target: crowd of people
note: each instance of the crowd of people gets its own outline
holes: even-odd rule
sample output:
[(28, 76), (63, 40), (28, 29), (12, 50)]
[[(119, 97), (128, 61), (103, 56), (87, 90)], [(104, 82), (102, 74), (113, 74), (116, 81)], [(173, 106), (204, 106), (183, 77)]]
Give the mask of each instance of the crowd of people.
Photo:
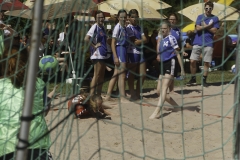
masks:
[[(113, 88), (117, 82), (121, 102), (132, 101), (141, 99), (141, 91), (146, 75), (146, 67), (151, 67), (157, 72), (158, 76), (157, 94), (159, 95), (159, 100), (156, 109), (149, 118), (151, 119), (160, 118), (160, 110), (166, 100), (173, 107), (164, 109), (170, 111), (177, 111), (181, 109), (177, 103), (171, 97), (171, 93), (174, 92), (174, 78), (179, 74), (184, 77), (185, 73), (183, 65), (183, 57), (190, 58), (190, 67), (192, 76), (187, 85), (191, 85), (196, 83), (196, 63), (201, 57), (203, 61), (204, 67), (202, 86), (208, 87), (207, 79), (209, 66), (212, 60), (214, 36), (220, 27), (218, 17), (212, 14), (215, 5), (209, 1), (205, 3), (205, 12), (197, 17), (195, 30), (187, 32), (188, 38), (182, 46), (181, 31), (177, 26), (178, 18), (175, 13), (170, 14), (168, 19), (161, 22), (158, 29), (153, 30), (151, 37), (147, 28), (141, 28), (139, 24), (139, 14), (136, 9), (132, 9), (128, 12), (123, 9), (118, 11), (117, 18), (118, 21), (113, 30), (106, 30), (104, 26), (104, 12), (99, 10), (95, 12), (95, 17), (96, 23), (91, 26), (84, 38), (85, 44), (90, 46), (91, 59), (94, 67), (94, 72), (90, 87), (90, 92), (87, 99), (85, 95), (79, 95), (70, 100), (71, 104), (69, 111), (70, 112), (80, 106), (90, 113), (88, 116), (96, 116), (98, 113), (102, 115), (112, 115), (104, 109), (109, 108), (103, 105), (102, 92), (102, 86), (104, 82), (105, 69), (111, 70), (109, 63), (114, 64), (114, 71), (108, 87), (106, 100), (110, 99)], [(1, 85), (1, 92), (2, 101), (0, 105), (0, 160), (13, 158), (16, 154), (15, 149), (19, 127), (19, 122), (24, 96), (26, 80), (26, 65), (28, 64), (29, 50), (29, 39), (26, 35), (20, 39), (18, 45), (8, 46), (3, 43), (6, 38), (10, 35), (14, 36), (15, 31), (9, 26), (4, 24), (1, 20), (4, 15), (0, 13), (0, 37), (2, 40), (0, 44), (0, 50), (1, 60), (0, 65)], [(55, 45), (55, 38), (51, 36), (54, 27), (50, 24), (44, 29), (42, 43), (39, 48), (40, 53), (39, 56), (50, 55), (56, 56), (62, 66), (66, 65), (66, 61), (65, 57), (61, 57), (61, 52), (65, 51), (70, 46), (72, 51), (75, 51), (74, 45), (75, 41), (71, 37), (79, 31), (75, 24), (73, 19), (65, 27), (64, 32), (60, 33), (57, 41), (58, 46)], [(47, 95), (45, 85), (41, 78), (36, 78), (36, 92), (34, 96), (33, 113), (38, 115), (31, 122), (29, 142), (33, 141), (48, 131), (44, 116), (46, 116), (51, 106), (49, 102), (54, 94), (56, 88)], [(51, 155), (48, 151), (50, 146), (49, 134), (37, 142), (28, 147), (28, 157), (41, 157), (45, 159), (51, 159)], [(129, 88), (130, 98), (126, 98), (126, 76)], [(75, 113), (76, 117), (81, 118), (80, 113)], [(44, 43), (48, 43), (48, 48), (44, 47)], [(217, 36), (224, 36), (217, 33)], [(134, 82), (137, 76), (137, 83)], [(71, 34), (68, 33), (71, 29)]]

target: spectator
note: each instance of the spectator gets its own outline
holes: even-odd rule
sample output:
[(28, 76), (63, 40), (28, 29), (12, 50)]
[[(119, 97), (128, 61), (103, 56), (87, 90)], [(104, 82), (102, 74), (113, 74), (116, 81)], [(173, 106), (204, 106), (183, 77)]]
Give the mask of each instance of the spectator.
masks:
[(190, 68), (192, 76), (188, 83), (185, 85), (195, 85), (196, 83), (196, 63), (199, 59), (200, 55), (202, 54), (203, 59), (204, 63), (204, 67), (203, 80), (202, 86), (206, 87), (210, 86), (207, 83), (208, 69), (209, 71), (210, 64), (212, 60), (213, 46), (213, 39), (214, 35), (219, 27), (219, 21), (218, 17), (212, 14), (212, 9), (213, 11), (214, 6), (213, 2), (207, 1), (204, 6), (205, 13), (198, 16), (196, 22), (196, 33), (195, 38), (193, 42), (193, 49), (191, 53), (190, 62)]
[[(85, 39), (86, 44), (90, 44), (91, 52), (91, 57), (90, 57), (93, 62), (94, 66), (94, 75), (91, 82), (90, 87), (90, 95), (95, 95), (93, 94), (101, 95), (103, 82), (104, 82), (105, 69), (106, 69), (105, 59), (110, 58), (108, 57), (107, 56), (107, 38), (105, 29), (103, 24), (105, 19), (104, 14), (102, 11), (99, 10), (94, 13), (96, 13), (95, 16), (96, 23), (92, 26), (86, 35), (84, 41)], [(96, 91), (95, 89), (96, 87)]]
[(159, 63), (156, 59), (156, 57), (157, 55), (155, 50), (156, 46), (156, 38), (158, 34), (158, 31), (154, 29), (152, 33), (150, 37), (149, 34), (149, 33), (147, 28), (144, 28), (144, 34), (146, 37), (147, 41), (148, 42), (144, 44), (144, 48), (143, 50), (144, 56), (146, 60), (146, 68), (149, 69), (149, 73), (154, 74), (151, 76), (158, 76), (159, 74)]
[[(215, 60), (215, 65), (221, 65), (222, 61), (222, 59), (224, 60), (228, 55), (229, 54), (229, 50), (231, 50), (233, 46), (232, 41), (230, 36), (226, 35), (225, 34), (224, 28), (220, 27), (222, 28), (218, 29), (218, 30), (214, 36), (213, 51), (213, 55), (212, 55), (214, 62)], [(220, 67), (220, 69), (223, 69), (223, 67)]]
[(127, 12), (124, 10), (119, 10), (117, 16), (117, 18), (119, 22), (115, 25), (112, 36), (111, 47), (113, 54), (113, 59), (115, 66), (114, 72), (109, 84), (108, 89), (108, 94), (106, 98), (106, 100), (109, 100), (111, 95), (110, 95), (117, 80), (119, 89), (121, 102), (122, 102), (126, 101), (125, 96), (125, 81), (127, 62), (127, 49), (128, 41), (127, 43), (128, 38), (125, 24), (127, 19)]
[(195, 36), (195, 32), (191, 30), (189, 30), (188, 32), (187, 30), (187, 35), (188, 37), (185, 41), (184, 49), (185, 51), (184, 58), (189, 59), (192, 51), (193, 43)]
[[(137, 100), (141, 98), (140, 93), (140, 89), (142, 86), (144, 82), (146, 75), (146, 64), (141, 45), (145, 44), (147, 40), (141, 28), (138, 24), (139, 18), (139, 14), (137, 10), (132, 8), (129, 12), (129, 19), (130, 23), (127, 27), (127, 33), (132, 43), (129, 44), (127, 51), (128, 58), (129, 62), (128, 64), (129, 72), (128, 79), (128, 83), (130, 94), (131, 95), (130, 100), (134, 101)], [(136, 84), (136, 90), (134, 90), (134, 86), (135, 74), (133, 73), (137, 73), (141, 76), (139, 76)]]

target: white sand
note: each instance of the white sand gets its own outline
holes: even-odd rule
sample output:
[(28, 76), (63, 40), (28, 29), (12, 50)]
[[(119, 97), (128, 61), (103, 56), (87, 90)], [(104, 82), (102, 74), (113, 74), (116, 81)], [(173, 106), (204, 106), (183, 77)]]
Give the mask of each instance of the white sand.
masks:
[[(154, 90), (143, 94), (143, 101), (123, 103), (119, 103), (117, 98), (113, 101), (103, 102), (114, 109), (108, 110), (114, 114), (111, 120), (97, 120), (93, 118), (85, 119), (75, 119), (69, 118), (51, 133), (52, 144), (51, 151), (55, 160), (58, 159), (64, 160), (68, 159), (73, 160), (96, 160), (100, 159), (105, 160), (118, 160), (123, 159), (130, 160), (139, 160), (145, 158), (146, 160), (155, 159), (181, 159), (193, 157), (192, 159), (197, 160), (207, 159), (211, 160), (232, 159), (233, 147), (233, 139), (232, 135), (233, 129), (233, 112), (234, 90), (234, 84), (229, 85), (217, 86), (211, 86), (207, 88), (202, 88), (201, 86), (191, 87), (184, 87), (182, 93), (180, 87), (174, 90), (181, 94), (170, 94), (179, 104), (184, 104), (184, 111), (175, 112), (168, 114), (163, 111), (163, 118), (151, 120), (148, 118), (154, 110), (158, 101)], [(52, 110), (46, 118), (50, 129), (67, 115), (66, 103), (57, 106), (58, 110)], [(66, 97), (62, 97), (56, 100), (54, 104), (65, 101)]]

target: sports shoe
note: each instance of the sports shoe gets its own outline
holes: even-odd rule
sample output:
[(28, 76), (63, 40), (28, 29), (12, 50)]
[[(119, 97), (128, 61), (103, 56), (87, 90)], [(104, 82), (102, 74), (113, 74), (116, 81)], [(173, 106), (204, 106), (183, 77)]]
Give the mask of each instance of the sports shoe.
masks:
[(196, 85), (196, 79), (190, 79), (189, 82), (186, 83), (187, 86), (194, 85)]
[(209, 84), (205, 82), (203, 82), (202, 86), (205, 87), (209, 87)]

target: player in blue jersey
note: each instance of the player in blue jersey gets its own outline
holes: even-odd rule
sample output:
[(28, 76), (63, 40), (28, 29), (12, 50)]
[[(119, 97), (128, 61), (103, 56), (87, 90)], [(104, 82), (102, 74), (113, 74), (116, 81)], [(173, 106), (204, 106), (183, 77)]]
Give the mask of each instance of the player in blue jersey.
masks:
[[(173, 13), (172, 12), (169, 16), (168, 20), (170, 24), (170, 35), (174, 36), (175, 37), (180, 48), (181, 48), (181, 40), (182, 42), (181, 36), (181, 32), (179, 28), (177, 26), (178, 18), (177, 14)], [(169, 87), (169, 93), (174, 92), (174, 80), (173, 80)], [(160, 94), (160, 89), (161, 83), (157, 83), (159, 84), (157, 88), (157, 91), (156, 91), (159, 96)], [(158, 37), (158, 41), (157, 44), (160, 45), (159, 44), (161, 40), (161, 32)], [(162, 77), (160, 75), (159, 80), (160, 82), (162, 78)], [(159, 47), (158, 45), (157, 47), (157, 53), (159, 49)], [(179, 67), (178, 63), (177, 66), (178, 67)]]
[[(125, 96), (125, 79), (126, 75), (127, 59), (127, 53), (128, 37), (125, 24), (127, 19), (127, 12), (124, 10), (119, 10), (118, 15), (118, 19), (119, 21), (114, 28), (112, 36), (112, 41), (111, 45), (115, 67), (114, 74), (109, 84), (109, 91), (113, 89), (116, 80), (118, 77), (118, 85), (121, 98), (122, 103), (123, 102), (126, 101)], [(109, 97), (106, 98), (109, 99)]]
[[(179, 53), (180, 48), (179, 47), (176, 38), (170, 34), (170, 26), (169, 22), (165, 21), (161, 23), (160, 27), (160, 31), (162, 36), (162, 40), (160, 42), (157, 58), (158, 61), (161, 61), (163, 67), (161, 71), (161, 75), (163, 75), (162, 84), (160, 91), (161, 91), (157, 107), (153, 113), (149, 118), (152, 119), (156, 118), (160, 118), (160, 107), (162, 107), (165, 101), (165, 100), (174, 107), (178, 107), (178, 105), (167, 93), (167, 91), (169, 87), (177, 73), (176, 62), (178, 60), (181, 70), (181, 75), (184, 76), (185, 74), (183, 66), (182, 59)], [(166, 110), (174, 111), (178, 110), (178, 108), (166, 108)]]
[(196, 75), (195, 77), (196, 71), (196, 63), (199, 59), (200, 55), (202, 54), (204, 64), (203, 83), (202, 85), (205, 87), (209, 87), (206, 81), (210, 64), (212, 60), (213, 46), (213, 39), (214, 35), (219, 27), (219, 21), (218, 17), (212, 14), (212, 11), (214, 6), (213, 2), (207, 1), (204, 6), (205, 13), (198, 16), (196, 22), (196, 33), (195, 38), (193, 42), (193, 47), (192, 52), (190, 58), (190, 68), (192, 76), (190, 80), (187, 84), (187, 85), (191, 85), (196, 84)]
[[(90, 42), (91, 57), (89, 58), (93, 61), (94, 67), (94, 75), (91, 82), (90, 87), (90, 95), (95, 95), (93, 94), (101, 95), (102, 87), (104, 79), (106, 65), (105, 63), (105, 59), (109, 58), (109, 55), (107, 53), (107, 39), (106, 32), (103, 25), (105, 19), (104, 14), (102, 11), (98, 10), (96, 13), (95, 18), (96, 22), (90, 29), (85, 37), (85, 40), (88, 45)], [(97, 88), (96, 90), (94, 89)]]
[[(131, 42), (128, 47), (127, 53), (128, 53), (129, 60), (128, 67), (129, 70), (128, 83), (130, 94), (131, 95), (130, 100), (135, 100), (140, 99), (140, 87), (142, 86), (146, 76), (146, 64), (143, 53), (143, 48), (142, 50), (141, 45), (147, 42), (147, 40), (141, 28), (138, 24), (139, 12), (135, 9), (131, 9), (129, 12), (129, 19), (130, 23), (127, 27), (127, 29), (128, 35), (131, 41)], [(137, 72), (140, 76), (140, 77), (137, 82), (136, 89), (136, 93), (134, 90), (134, 83), (135, 75)]]

